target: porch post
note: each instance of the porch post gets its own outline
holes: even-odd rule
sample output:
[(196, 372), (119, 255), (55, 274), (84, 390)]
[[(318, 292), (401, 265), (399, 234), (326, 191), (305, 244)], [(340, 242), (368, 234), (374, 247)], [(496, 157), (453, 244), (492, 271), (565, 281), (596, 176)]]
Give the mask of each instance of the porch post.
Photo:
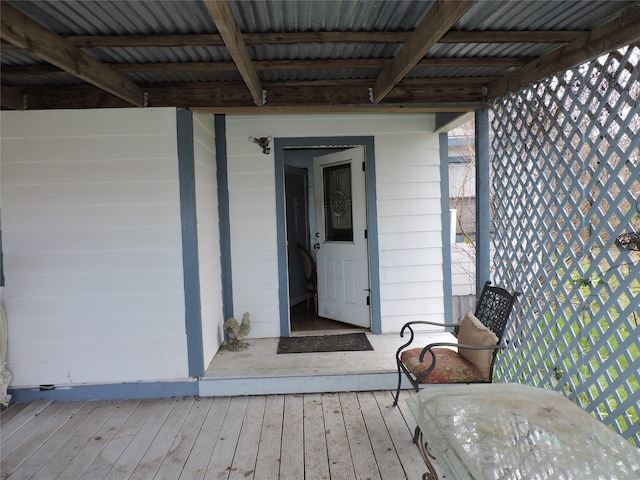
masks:
[(490, 188), (489, 130), (488, 109), (475, 110), (475, 130), (476, 184), (476, 296), (480, 295), (485, 282), (490, 279), (490, 198), (489, 194)]
[(224, 321), (229, 318), (234, 316), (233, 303), (233, 289), (230, 239), (231, 235), (230, 231), (229, 194), (227, 160), (226, 125), (226, 115), (216, 114), (214, 119), (216, 157), (216, 172), (218, 192), (218, 206), (220, 241), (221, 280), (222, 280), (223, 317)]
[(439, 133), (440, 164), (441, 202), (442, 244), (443, 289), (444, 305), (444, 323), (453, 323), (452, 277), (451, 260), (451, 230), (449, 180), (449, 166), (448, 133)]
[(187, 339), (188, 369), (190, 377), (198, 377), (204, 374), (204, 358), (202, 338), (201, 306), (197, 234), (195, 166), (193, 131), (193, 112), (189, 110), (177, 110), (177, 142), (180, 206), (182, 230), (183, 274), (184, 281), (185, 303), (185, 318)]

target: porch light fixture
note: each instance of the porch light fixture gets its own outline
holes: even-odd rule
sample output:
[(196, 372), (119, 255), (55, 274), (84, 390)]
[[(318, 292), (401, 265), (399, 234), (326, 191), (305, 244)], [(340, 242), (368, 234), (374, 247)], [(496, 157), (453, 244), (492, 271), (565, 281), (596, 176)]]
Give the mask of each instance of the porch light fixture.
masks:
[(270, 153), (270, 149), (269, 145), (273, 137), (271, 135), (267, 137), (264, 137), (256, 138), (249, 136), (248, 140), (257, 144), (262, 148), (264, 154), (268, 154)]

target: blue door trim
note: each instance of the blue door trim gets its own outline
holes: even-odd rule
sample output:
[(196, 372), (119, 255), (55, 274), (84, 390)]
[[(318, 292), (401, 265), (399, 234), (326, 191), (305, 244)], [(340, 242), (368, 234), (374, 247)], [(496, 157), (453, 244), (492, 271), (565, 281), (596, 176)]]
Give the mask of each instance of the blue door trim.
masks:
[(380, 300), (379, 255), (376, 192), (375, 154), (374, 136), (338, 136), (336, 137), (319, 137), (277, 138), (274, 141), (277, 229), (278, 271), (280, 327), (282, 337), (290, 336), (289, 313), (287, 250), (286, 245), (285, 193), (284, 184), (284, 150), (288, 148), (339, 147), (365, 146), (367, 222), (369, 250), (370, 299), (371, 331), (375, 334), (382, 334)]

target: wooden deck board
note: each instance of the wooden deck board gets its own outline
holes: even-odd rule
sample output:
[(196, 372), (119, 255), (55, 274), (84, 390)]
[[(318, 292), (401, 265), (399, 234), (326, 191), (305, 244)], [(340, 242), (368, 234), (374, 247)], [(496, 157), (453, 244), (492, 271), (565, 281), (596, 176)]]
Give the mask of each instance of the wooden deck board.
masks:
[(211, 405), (211, 399), (203, 399), (197, 398), (194, 402), (180, 430), (177, 434), (155, 477), (157, 479), (175, 480), (180, 476), (198, 435), (200, 432), (205, 419)]
[(174, 398), (170, 399), (161, 399), (153, 401), (153, 408), (148, 416), (138, 430), (134, 434), (132, 439), (105, 478), (111, 480), (128, 479), (136, 468), (169, 415), (177, 400)]
[(233, 397), (227, 411), (227, 414), (223, 422), (219, 437), (214, 449), (209, 466), (205, 475), (205, 479), (209, 480), (213, 479), (217, 480), (228, 479), (233, 464), (233, 460), (240, 435), (243, 421), (245, 415), (248, 402), (248, 397)]
[(35, 402), (13, 406), (0, 413), (3, 431), (1, 448), (3, 459), (0, 469), (0, 478), (14, 480), (29, 478), (98, 480), (112, 479), (252, 479), (256, 480), (375, 479), (383, 480), (420, 479), (426, 468), (412, 439), (413, 421), (403, 403), (409, 392), (402, 392), (401, 409), (393, 407), (390, 391), (315, 394), (262, 395), (246, 397), (182, 398), (142, 400), (71, 402)]
[(242, 422), (242, 426), (234, 454), (229, 473), (229, 480), (241, 480), (254, 475), (259, 445), (260, 436), (265, 409), (266, 397), (262, 396), (257, 396), (248, 398), (245, 415)]
[[(259, 479), (278, 478), (280, 470), (282, 437), (284, 418), (284, 396), (280, 395), (269, 395), (267, 398), (261, 431), (258, 455), (256, 465), (254, 478)], [(285, 455), (289, 454), (285, 451)]]
[(322, 396), (319, 394), (309, 394), (304, 396), (303, 413), (304, 429), (304, 468), (306, 480), (325, 480), (330, 479), (326, 437), (322, 406)]
[(280, 462), (280, 477), (284, 479), (300, 479), (304, 478), (304, 437), (303, 415), (304, 411), (303, 406), (303, 396), (296, 394), (285, 395), (284, 402), (283, 423)]
[(180, 398), (174, 404), (169, 415), (163, 423), (160, 429), (142, 458), (129, 478), (132, 480), (144, 480), (155, 477), (165, 457), (168, 456), (170, 449), (179, 433), (182, 426), (194, 402), (194, 398)]
[(140, 429), (155, 407), (155, 402), (151, 401), (134, 401), (135, 409), (122, 425), (116, 430), (98, 455), (80, 478), (83, 480), (101, 480), (105, 478), (118, 461), (123, 452), (127, 449), (134, 437)]
[(133, 412), (140, 403), (140, 400), (125, 400), (119, 404), (111, 417), (105, 422), (91, 439), (77, 454), (57, 478), (57, 480), (64, 480), (62, 479), (75, 480), (81, 478), (82, 476), (96, 459), (111, 440), (115, 434), (130, 417)]
[(78, 454), (82, 448), (92, 441), (98, 431), (114, 413), (121, 401), (107, 401), (103, 402), (88, 402), (46, 442), (31, 458), (35, 460), (43, 455), (39, 451), (48, 446), (48, 450), (54, 452), (50, 459), (43, 463), (32, 478), (36, 480), (46, 480), (57, 477), (71, 462), (77, 458)]
[[(406, 478), (420, 478), (425, 471), (425, 465), (423, 459), (419, 456), (415, 455), (417, 447), (413, 442), (413, 433), (415, 426), (412, 416), (410, 420), (412, 426), (408, 425), (408, 421), (399, 408), (392, 406), (393, 400), (392, 395), (386, 391), (379, 391), (374, 393), (378, 404), (387, 430), (392, 440), (397, 458), (405, 473)], [(408, 393), (403, 391), (400, 397), (400, 405), (403, 405), (409, 395)]]
[(377, 464), (372, 445), (373, 439), (369, 437), (364, 419), (364, 412), (361, 410), (358, 396), (355, 392), (339, 393), (341, 409), (349, 446), (355, 477), (359, 479), (363, 478), (372, 480), (381, 478), (379, 473)]
[(219, 437), (223, 421), (227, 414), (231, 399), (231, 397), (217, 397), (213, 399), (203, 399), (211, 402), (208, 412), (179, 478), (182, 480), (199, 480), (203, 479), (206, 472)]
[(346, 429), (338, 395), (333, 394), (322, 395), (322, 406), (324, 418), (325, 431), (330, 473), (331, 478), (337, 478), (346, 480), (355, 479), (355, 472), (351, 457)]
[(53, 401), (43, 399), (28, 403), (21, 403), (13, 405), (8, 409), (2, 412), (0, 419), (0, 436), (2, 441), (5, 440), (25, 424), (47, 407)]
[(404, 475), (404, 471), (395, 449), (392, 437), (384, 420), (382, 410), (389, 407), (385, 405), (379, 405), (378, 401), (373, 393), (369, 392), (363, 392), (358, 395), (359, 405), (363, 414), (363, 418), (366, 428), (367, 436), (370, 440), (373, 450), (373, 454), (377, 460), (377, 466), (379, 470), (379, 474), (381, 478), (402, 478)]
[(55, 403), (35, 417), (6, 441), (2, 441), (2, 469), (11, 472), (17, 468), (26, 460), (30, 457), (52, 436), (69, 421), (73, 419), (74, 415), (84, 404), (80, 402), (59, 403)]

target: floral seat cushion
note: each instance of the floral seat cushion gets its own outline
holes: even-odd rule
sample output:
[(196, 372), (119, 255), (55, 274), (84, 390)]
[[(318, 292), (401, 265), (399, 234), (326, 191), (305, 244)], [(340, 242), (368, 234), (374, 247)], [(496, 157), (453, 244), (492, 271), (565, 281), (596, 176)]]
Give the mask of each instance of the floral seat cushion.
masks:
[[(464, 383), (481, 382), (486, 381), (482, 373), (474, 364), (470, 362), (453, 350), (446, 348), (436, 348), (432, 349), (436, 357), (436, 368), (420, 381), (423, 383)], [(432, 359), (431, 355), (427, 353), (424, 358), (424, 362), (420, 363), (419, 358), (422, 348), (407, 349), (401, 353), (401, 360), (410, 372), (416, 377), (429, 368), (430, 368)]]

